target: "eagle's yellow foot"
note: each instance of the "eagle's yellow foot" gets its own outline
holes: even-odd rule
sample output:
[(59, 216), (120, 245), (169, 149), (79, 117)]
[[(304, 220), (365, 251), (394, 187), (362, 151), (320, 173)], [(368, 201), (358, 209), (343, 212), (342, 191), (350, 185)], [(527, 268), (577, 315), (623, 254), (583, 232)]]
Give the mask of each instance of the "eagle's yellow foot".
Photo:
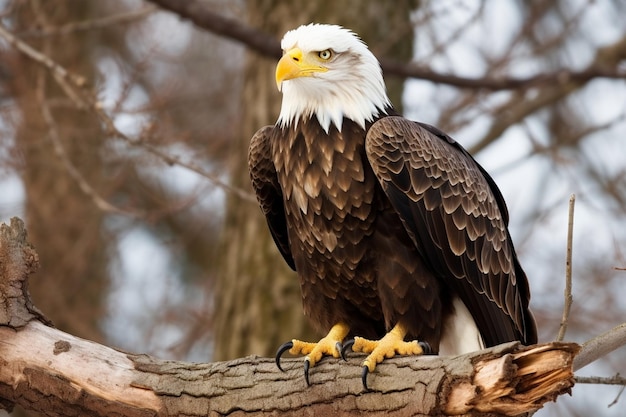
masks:
[(309, 386), (309, 369), (314, 366), (318, 362), (325, 356), (332, 356), (336, 358), (342, 356), (342, 342), (349, 332), (349, 327), (344, 323), (339, 323), (334, 325), (326, 336), (316, 343), (306, 342), (294, 339), (282, 345), (278, 350), (276, 356), (276, 363), (281, 372), (283, 370), (280, 364), (280, 359), (283, 353), (287, 351), (293, 355), (306, 355), (305, 360), (304, 371), (305, 381)]
[(367, 375), (375, 370), (376, 366), (386, 358), (393, 358), (396, 354), (403, 355), (419, 355), (432, 352), (430, 346), (424, 342), (413, 341), (405, 342), (404, 338), (407, 332), (404, 326), (398, 324), (380, 340), (370, 340), (355, 336), (354, 340), (350, 341), (343, 347), (343, 351), (350, 347), (354, 352), (361, 352), (369, 354), (363, 363), (362, 382), (365, 390), (368, 390), (367, 383)]

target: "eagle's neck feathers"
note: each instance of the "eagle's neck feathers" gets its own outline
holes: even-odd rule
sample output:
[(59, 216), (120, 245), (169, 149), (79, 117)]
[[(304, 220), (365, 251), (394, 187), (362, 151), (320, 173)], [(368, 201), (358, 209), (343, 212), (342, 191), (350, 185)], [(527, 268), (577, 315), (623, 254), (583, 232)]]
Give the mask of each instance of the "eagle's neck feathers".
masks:
[[(387, 112), (384, 110), (391, 106), (384, 89), (384, 84), (380, 88), (370, 81), (361, 86), (359, 91), (350, 86), (337, 83), (334, 90), (326, 91), (321, 88), (317, 88), (310, 78), (306, 80), (293, 80), (283, 87), (283, 98), (281, 110), (277, 124), (284, 128), (315, 117), (327, 134), (332, 124), (341, 132), (343, 118), (351, 120), (364, 129), (367, 122), (371, 122)], [(313, 85), (309, 86), (300, 81), (304, 81)], [(347, 80), (345, 84), (352, 84)]]

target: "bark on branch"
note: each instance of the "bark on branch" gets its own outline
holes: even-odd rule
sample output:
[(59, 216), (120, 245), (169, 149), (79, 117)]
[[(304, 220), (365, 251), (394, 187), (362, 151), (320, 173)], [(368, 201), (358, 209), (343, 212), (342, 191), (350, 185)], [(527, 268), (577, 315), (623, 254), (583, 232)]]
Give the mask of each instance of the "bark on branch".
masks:
[(353, 357), (346, 363), (326, 359), (311, 371), (311, 388), (304, 383), (302, 361), (298, 359), (284, 360), (285, 373), (278, 372), (272, 359), (251, 356), (232, 361), (201, 364), (162, 360), (145, 355), (130, 354), (75, 337), (53, 328), (32, 305), (27, 290), (27, 276), (37, 268), (37, 255), (27, 241), (23, 223), (14, 217), (10, 226), (1, 225), (0, 233), (0, 408), (11, 409), (14, 404), (49, 415), (124, 416), (191, 416), (304, 414), (359, 415), (365, 411), (377, 415), (523, 415), (539, 408), (545, 403), (570, 390), (574, 382), (572, 364), (579, 347), (571, 343), (553, 343), (528, 347), (513, 343), (457, 357), (406, 357), (387, 360), (368, 378), (372, 392), (363, 392), (360, 380), (360, 357)]

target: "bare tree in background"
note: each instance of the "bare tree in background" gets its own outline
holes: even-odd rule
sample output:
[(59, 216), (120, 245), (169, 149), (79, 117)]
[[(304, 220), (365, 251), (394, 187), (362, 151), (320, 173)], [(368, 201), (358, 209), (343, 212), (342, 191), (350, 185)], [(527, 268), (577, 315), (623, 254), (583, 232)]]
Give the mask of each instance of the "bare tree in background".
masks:
[[(3, 177), (18, 172), (26, 194), (24, 213), (29, 225), (38, 225), (32, 234), (45, 268), (33, 290), (35, 299), (60, 329), (94, 340), (104, 340), (104, 327), (115, 344), (129, 347), (141, 340), (159, 351), (185, 356), (194, 348), (201, 359), (210, 356), (210, 300), (206, 294), (215, 271), (215, 252), (224, 207), (205, 196), (218, 193), (213, 183), (196, 179), (180, 183), (177, 167), (109, 130), (79, 97), (68, 92), (45, 67), (11, 49), (3, 50), (4, 131)], [(130, 131), (147, 147), (156, 147), (186, 156), (206, 173), (219, 172), (226, 167), (226, 146), (233, 138), (238, 101), (222, 99), (228, 95), (239, 96), (240, 80), (236, 52), (244, 49), (221, 41), (209, 33), (188, 29), (176, 39), (158, 39), (167, 36), (167, 31), (152, 32), (151, 27), (171, 25), (172, 16), (156, 15), (148, 4), (133, 10), (124, 1), (104, 2), (61, 0), (50, 2), (34, 1), (7, 1), (4, 23), (19, 37), (70, 71), (87, 91), (98, 94), (99, 105), (124, 133)], [(127, 317), (110, 326), (108, 317), (130, 312), (116, 289), (130, 285), (122, 278), (120, 247), (134, 233), (159, 243), (158, 259), (166, 267), (142, 278), (146, 283), (137, 295), (139, 308), (131, 312), (136, 317)], [(159, 302), (155, 302), (150, 279), (162, 288)], [(183, 311), (174, 305), (197, 296)], [(160, 335), (159, 331), (176, 334), (177, 340)], [(152, 299), (151, 305), (141, 299)]]
[[(105, 136), (96, 119), (84, 109), (79, 109), (53, 79), (52, 75), (38, 64), (19, 53), (12, 51), (4, 54), (7, 71), (11, 81), (7, 88), (14, 100), (15, 108), (14, 117), (15, 149), (23, 158), (18, 168), (25, 190), (25, 213), (33, 231), (32, 242), (41, 249), (40, 256), (46, 272), (36, 277), (37, 285), (32, 288), (33, 295), (42, 308), (47, 311), (58, 326), (83, 337), (100, 341), (105, 340), (98, 325), (103, 316), (105, 307), (102, 295), (107, 293), (109, 281), (106, 265), (107, 252), (111, 249), (103, 225), (105, 214), (94, 206), (90, 198), (81, 193), (68, 173), (63, 158), (68, 158), (93, 187), (106, 187), (107, 180), (102, 174), (107, 169), (100, 153), (104, 145)], [(61, 7), (50, 2), (16, 2), (11, 26), (17, 33), (26, 32), (34, 27), (45, 29), (69, 22), (83, 20), (93, 15), (95, 3), (83, 2), (73, 7)], [(86, 82), (94, 83), (97, 72), (93, 54), (97, 44), (93, 33), (89, 32), (67, 44), (54, 37), (42, 37), (30, 40), (33, 46), (53, 57), (61, 64), (84, 77)]]
[[(184, 1), (151, 1), (192, 21), (195, 26), (146, 3), (47, 0), (4, 1), (1, 22), (8, 31), (85, 81), (77, 90), (94, 99), (85, 106), (52, 75), (54, 71), (3, 41), (1, 71), (3, 176), (18, 175), (26, 193), (24, 214), (44, 267), (31, 286), (36, 304), (64, 330), (93, 339), (102, 339), (102, 315), (115, 315), (132, 287), (137, 318), (129, 329), (122, 325), (108, 327), (109, 339), (129, 349), (146, 350), (156, 345), (178, 358), (208, 359), (210, 346), (215, 347), (214, 358), (230, 358), (250, 353), (269, 355), (286, 338), (307, 336), (297, 279), (280, 258), (249, 189), (245, 160), (248, 140), (257, 128), (276, 121), (280, 97), (273, 83), (274, 55), (258, 52), (251, 40), (234, 36), (202, 19), (205, 9), (278, 40), (284, 31), (311, 20), (343, 24), (359, 33), (382, 62), (394, 105), (400, 107), (402, 86), (408, 76), (404, 114), (441, 127), (475, 153), (500, 184), (511, 210), (512, 233), (529, 279), (543, 341), (554, 338), (560, 323), (566, 209), (569, 193), (577, 193), (574, 302), (567, 338), (582, 341), (624, 320), (626, 212), (624, 65), (626, 58), (626, 5), (612, 1), (496, 2), (425, 1), (417, 2)], [(157, 246), (166, 267), (156, 273), (149, 268), (161, 259), (139, 259), (140, 246), (120, 246), (131, 235), (139, 234)], [(137, 277), (124, 277), (118, 264), (136, 258), (147, 272), (140, 287), (129, 286)], [(595, 370), (607, 373), (625, 372), (623, 353), (615, 353)], [(578, 405), (565, 405), (563, 415), (597, 413), (604, 403), (576, 412)], [(191, 16), (177, 10), (174, 4), (197, 7)], [(17, 214), (3, 209), (4, 218)]]

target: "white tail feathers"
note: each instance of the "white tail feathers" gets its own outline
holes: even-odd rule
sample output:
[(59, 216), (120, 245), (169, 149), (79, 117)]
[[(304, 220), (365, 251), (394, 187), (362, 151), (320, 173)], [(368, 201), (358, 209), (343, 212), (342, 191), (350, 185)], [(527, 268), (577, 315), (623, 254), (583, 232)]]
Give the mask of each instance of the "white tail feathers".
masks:
[(484, 349), (484, 343), (477, 326), (471, 314), (461, 299), (455, 296), (452, 303), (454, 311), (452, 313), (443, 324), (442, 332), (439, 350), (439, 355), (445, 356), (448, 355), (459, 355)]

